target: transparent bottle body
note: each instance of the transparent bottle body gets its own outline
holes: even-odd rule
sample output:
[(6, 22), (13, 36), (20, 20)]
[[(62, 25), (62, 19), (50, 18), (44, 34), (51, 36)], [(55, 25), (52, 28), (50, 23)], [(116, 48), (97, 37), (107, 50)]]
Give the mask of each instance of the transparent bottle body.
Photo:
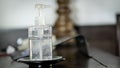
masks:
[(29, 27), (28, 31), (29, 33), (28, 32), (29, 38), (30, 52), (30, 59), (35, 60), (47, 60), (52, 59), (52, 27), (47, 25), (40, 25), (42, 26), (37, 26)]

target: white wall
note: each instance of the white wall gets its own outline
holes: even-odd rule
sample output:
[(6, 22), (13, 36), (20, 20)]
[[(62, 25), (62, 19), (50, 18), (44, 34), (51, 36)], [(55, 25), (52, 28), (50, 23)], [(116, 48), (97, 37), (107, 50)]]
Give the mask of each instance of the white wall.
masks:
[(25, 28), (29, 26), (34, 25), (34, 21), (36, 16), (37, 16), (37, 9), (35, 8), (35, 4), (38, 3), (47, 4), (45, 5), (50, 5), (50, 8), (47, 8), (43, 10), (43, 11), (46, 16), (46, 23), (49, 24), (53, 24), (55, 22), (56, 18), (56, 11), (55, 11), (57, 8), (56, 1), (54, 0), (0, 0), (0, 29), (9, 29), (13, 28), (11, 29), (16, 28)]
[[(70, 0), (72, 1), (70, 6), (73, 7), (71, 8), (73, 13), (72, 12), (73, 17), (72, 15), (73, 20), (77, 23), (75, 24), (84, 25), (102, 25), (115, 24), (116, 21), (115, 16), (117, 12), (120, 12), (120, 8), (119, 6), (120, 0)], [(73, 8), (74, 6), (76, 8)]]
[[(34, 24), (34, 19), (37, 15), (36, 12), (37, 14), (35, 7), (33, 6), (37, 3), (41, 3), (51, 5), (51, 8), (46, 8), (48, 9), (43, 10), (45, 15), (46, 15), (46, 23), (50, 24), (54, 24), (54, 23), (56, 20), (57, 15), (56, 12), (57, 7), (56, 0), (0, 0), (0, 29), (4, 29), (19, 28), (25, 28)], [(115, 24), (115, 14), (118, 12), (120, 12), (120, 8), (119, 6), (120, 0), (71, 0), (71, 5), (69, 5), (73, 8), (71, 8), (72, 12), (72, 18), (76, 24), (81, 25), (100, 25)]]

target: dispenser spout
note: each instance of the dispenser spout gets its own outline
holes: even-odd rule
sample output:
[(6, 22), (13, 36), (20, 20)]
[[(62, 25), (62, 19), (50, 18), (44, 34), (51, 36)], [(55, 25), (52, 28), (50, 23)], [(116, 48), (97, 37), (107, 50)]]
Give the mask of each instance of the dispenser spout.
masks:
[(35, 25), (46, 25), (45, 21), (45, 17), (42, 12), (42, 9), (49, 7), (48, 5), (41, 4), (37, 4), (36, 3), (35, 8), (37, 8), (38, 12), (38, 16), (36, 17), (35, 18)]

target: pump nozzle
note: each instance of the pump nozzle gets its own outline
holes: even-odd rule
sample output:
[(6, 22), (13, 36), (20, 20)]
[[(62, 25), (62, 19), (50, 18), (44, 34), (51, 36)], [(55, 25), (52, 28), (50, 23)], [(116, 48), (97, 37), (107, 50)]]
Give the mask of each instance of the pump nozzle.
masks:
[(35, 7), (36, 8), (38, 9), (38, 15), (35, 19), (35, 25), (45, 25), (45, 17), (42, 12), (41, 10), (50, 6), (42, 4), (36, 4)]

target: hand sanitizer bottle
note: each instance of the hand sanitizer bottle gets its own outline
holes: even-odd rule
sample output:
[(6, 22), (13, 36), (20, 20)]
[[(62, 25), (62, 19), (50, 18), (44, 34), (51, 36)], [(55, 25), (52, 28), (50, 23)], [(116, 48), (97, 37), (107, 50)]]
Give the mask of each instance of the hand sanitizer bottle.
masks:
[(36, 16), (35, 25), (28, 28), (28, 34), (29, 42), (30, 56), (30, 60), (51, 60), (52, 58), (52, 27), (50, 25), (46, 25), (45, 23), (45, 19), (43, 15), (42, 16), (42, 11), (39, 9), (42, 9), (46, 7), (46, 5), (41, 4), (37, 4), (36, 7), (39, 11), (39, 15), (37, 18)]

